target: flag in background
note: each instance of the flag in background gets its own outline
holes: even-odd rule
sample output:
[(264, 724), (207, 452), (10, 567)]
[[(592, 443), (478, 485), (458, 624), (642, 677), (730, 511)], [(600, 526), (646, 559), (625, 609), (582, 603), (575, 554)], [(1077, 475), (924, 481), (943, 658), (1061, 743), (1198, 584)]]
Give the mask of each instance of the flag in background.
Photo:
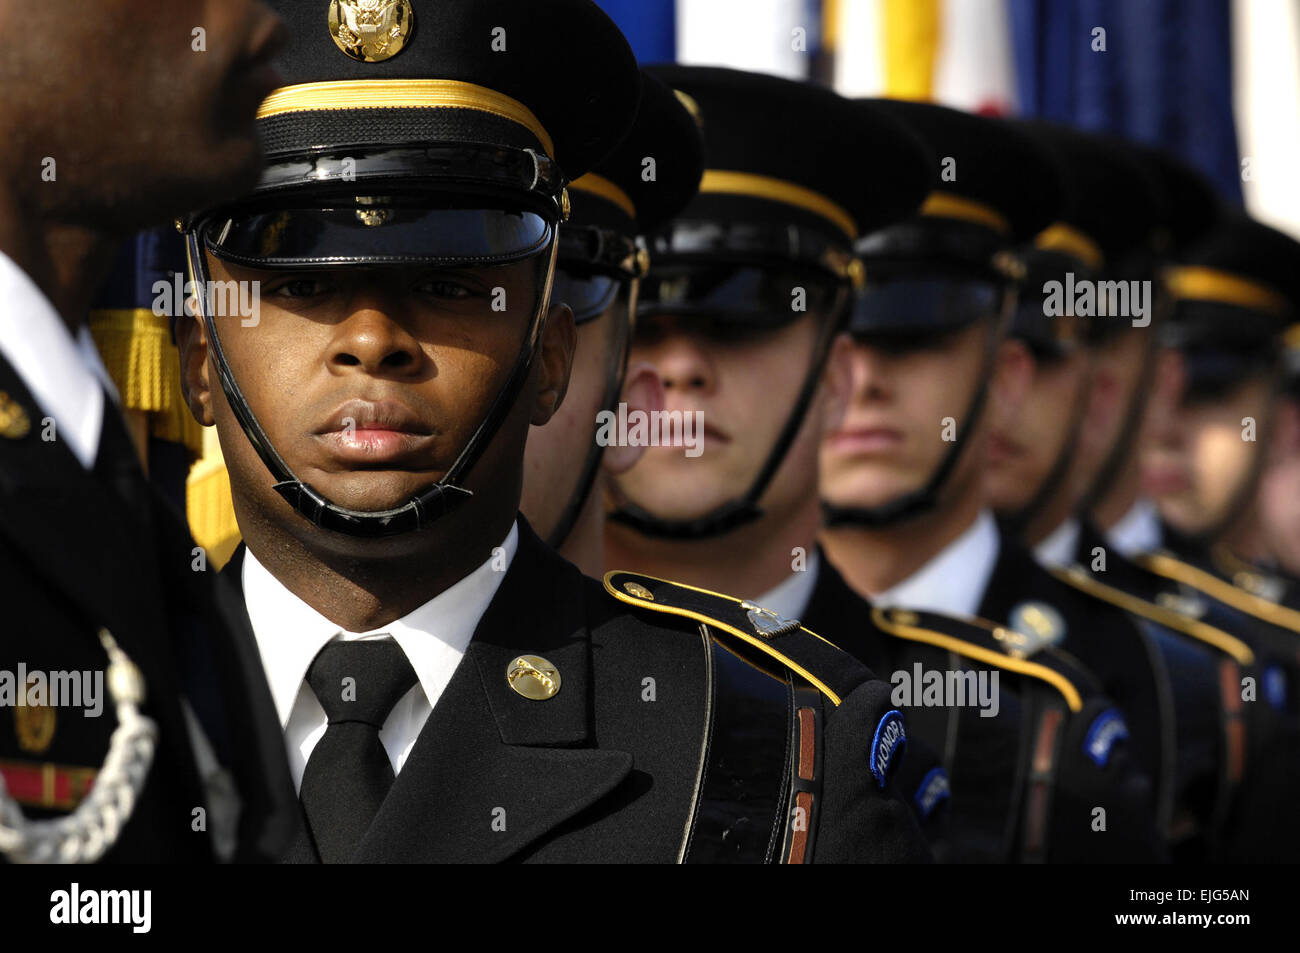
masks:
[(598, 4), (618, 26), (628, 40), (638, 61), (644, 64), (675, 61), (677, 53), (676, 28), (676, 0), (597, 0)]
[(1018, 93), (1023, 112), (1094, 130), (1107, 131), (1164, 148), (1185, 158), (1213, 181), (1226, 199), (1241, 201), (1241, 190), (1232, 102), (1232, 62), (1229, 0), (1009, 0)]

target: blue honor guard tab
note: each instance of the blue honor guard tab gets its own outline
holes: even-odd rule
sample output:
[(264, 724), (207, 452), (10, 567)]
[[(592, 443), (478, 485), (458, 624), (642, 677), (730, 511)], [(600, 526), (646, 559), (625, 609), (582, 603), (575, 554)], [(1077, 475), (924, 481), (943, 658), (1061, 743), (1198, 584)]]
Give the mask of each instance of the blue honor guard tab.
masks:
[(1104, 711), (1094, 720), (1087, 733), (1084, 743), (1085, 754), (1100, 767), (1106, 767), (1115, 742), (1129, 738), (1129, 731), (1122, 715), (1118, 709), (1112, 708)]
[(885, 787), (889, 772), (894, 763), (895, 758), (906, 745), (906, 738), (903, 715), (895, 709), (886, 713), (877, 725), (872, 742), (870, 764), (872, 773), (881, 789)]

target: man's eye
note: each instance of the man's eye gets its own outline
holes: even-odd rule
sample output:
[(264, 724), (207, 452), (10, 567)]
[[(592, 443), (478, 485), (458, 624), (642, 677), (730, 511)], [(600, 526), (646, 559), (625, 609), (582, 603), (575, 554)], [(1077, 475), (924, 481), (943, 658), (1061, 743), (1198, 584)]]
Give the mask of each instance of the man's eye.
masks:
[(295, 298), (302, 298), (315, 296), (324, 293), (325, 289), (324, 283), (317, 279), (305, 279), (294, 279), (286, 281), (272, 290), (272, 295)]
[(473, 296), (474, 292), (464, 285), (454, 281), (443, 279), (434, 279), (422, 283), (415, 289), (421, 293), (440, 298), (467, 298)]

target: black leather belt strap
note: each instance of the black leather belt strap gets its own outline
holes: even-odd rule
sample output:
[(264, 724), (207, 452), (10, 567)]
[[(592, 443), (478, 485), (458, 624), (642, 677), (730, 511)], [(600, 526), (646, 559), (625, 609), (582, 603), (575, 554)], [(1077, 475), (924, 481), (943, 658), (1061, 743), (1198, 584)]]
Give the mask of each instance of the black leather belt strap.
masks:
[[(751, 659), (743, 649), (722, 643), (706, 626), (711, 657), (709, 696), (710, 718), (696, 794), (695, 815), (688, 832), (682, 858), (683, 863), (772, 863), (788, 858), (790, 828), (795, 827), (790, 795), (791, 777), (799, 772), (799, 718), (795, 690), (784, 673), (776, 673), (759, 659)], [(808, 813), (803, 855), (810, 856), (814, 804)]]

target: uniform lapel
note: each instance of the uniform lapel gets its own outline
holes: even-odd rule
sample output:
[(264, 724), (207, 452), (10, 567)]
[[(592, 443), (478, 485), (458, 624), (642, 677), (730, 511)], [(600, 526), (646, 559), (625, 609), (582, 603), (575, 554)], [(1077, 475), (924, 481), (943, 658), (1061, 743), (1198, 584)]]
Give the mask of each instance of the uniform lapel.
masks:
[[(460, 665), (433, 711), (355, 859), (360, 862), (497, 862), (512, 857), (615, 789), (632, 769), (630, 753), (595, 748), (590, 717), (592, 702), (590, 636), (584, 610), (584, 579), (575, 568), (545, 548), (521, 517), (518, 550)], [(562, 689), (548, 700), (530, 700), (512, 690), (506, 676), (512, 661), (520, 654), (541, 655), (559, 670)]]
[(153, 615), (152, 606), (145, 598), (155, 593), (141, 593), (138, 580), (154, 568), (147, 527), (138, 526), (125, 503), (82, 466), (61, 439), (44, 440), (40, 409), (10, 366), (0, 357), (0, 389), (25, 410), (30, 420), (30, 430), (22, 439), (0, 438), (0, 532), (9, 537), (28, 557), (35, 571), (53, 581), (82, 614), (107, 626), (130, 655), (133, 642), (141, 654), (151, 646), (138, 644), (151, 627), (141, 625), (140, 614)]

